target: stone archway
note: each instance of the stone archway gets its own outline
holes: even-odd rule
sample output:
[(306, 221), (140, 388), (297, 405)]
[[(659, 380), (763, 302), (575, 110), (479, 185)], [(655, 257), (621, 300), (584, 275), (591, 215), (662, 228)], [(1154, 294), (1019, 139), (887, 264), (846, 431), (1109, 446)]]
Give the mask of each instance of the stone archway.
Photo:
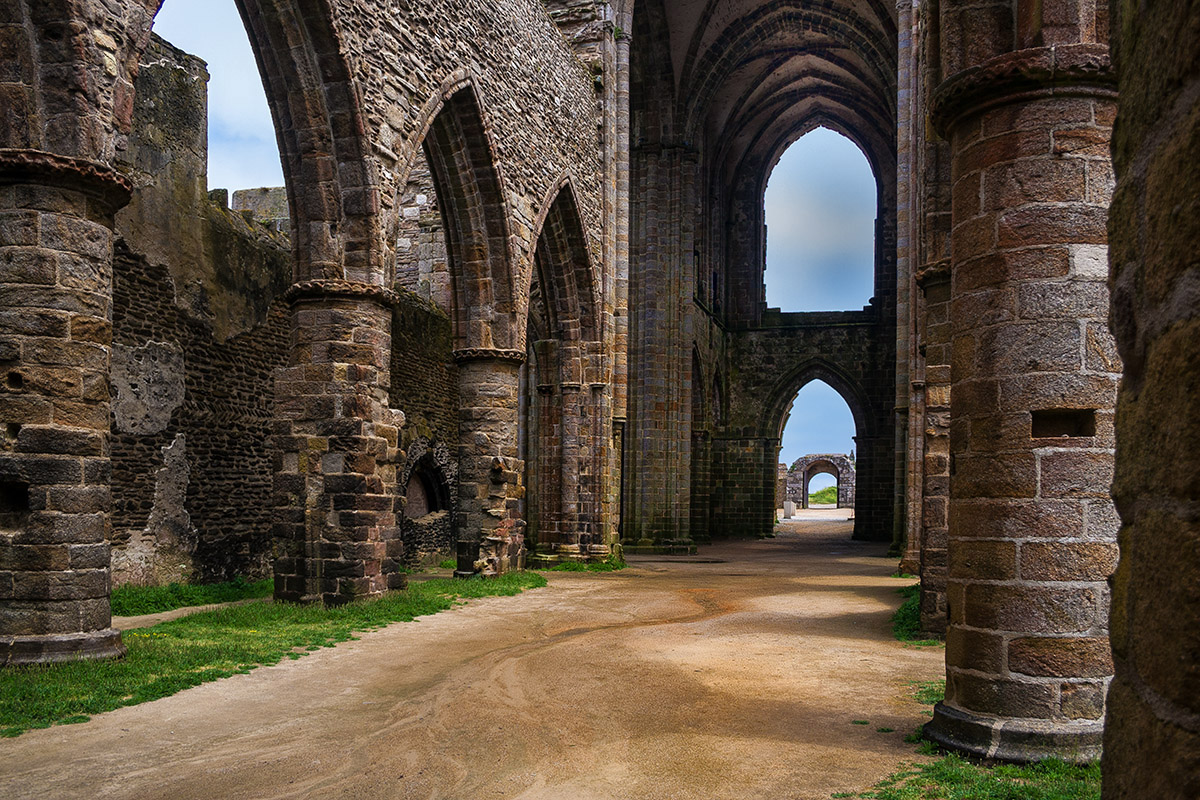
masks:
[(787, 498), (801, 508), (809, 508), (809, 484), (812, 478), (820, 474), (828, 474), (833, 476), (837, 483), (837, 498), (836, 507), (841, 508), (854, 508), (855, 500), (856, 472), (854, 463), (849, 456), (842, 454), (808, 454), (797, 459), (788, 469), (787, 486)]

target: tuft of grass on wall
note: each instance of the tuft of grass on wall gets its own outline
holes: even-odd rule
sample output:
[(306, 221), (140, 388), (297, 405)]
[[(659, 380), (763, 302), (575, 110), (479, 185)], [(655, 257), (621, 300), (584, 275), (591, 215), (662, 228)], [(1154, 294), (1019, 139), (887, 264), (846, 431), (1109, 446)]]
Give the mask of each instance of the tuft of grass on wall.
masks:
[(173, 583), (163, 586), (143, 586), (123, 585), (113, 590), (111, 597), (112, 613), (117, 616), (133, 616), (157, 613), (185, 607), (223, 603), (246, 599), (268, 597), (273, 592), (273, 580), (250, 581), (240, 576), (230, 582), (197, 585)]
[(95, 714), (172, 695), (187, 688), (278, 662), (285, 657), (296, 659), (312, 651), (354, 638), (354, 634), (445, 610), (467, 598), (516, 595), (524, 589), (546, 586), (545, 578), (534, 573), (513, 573), (490, 579), (432, 579), (382, 597), (332, 608), (284, 603), (259, 603), (228, 607), (195, 614), (147, 628), (126, 632), (122, 638), (129, 651), (124, 659), (10, 667), (0, 670), (0, 735), (10, 737), (32, 728), (85, 721)]

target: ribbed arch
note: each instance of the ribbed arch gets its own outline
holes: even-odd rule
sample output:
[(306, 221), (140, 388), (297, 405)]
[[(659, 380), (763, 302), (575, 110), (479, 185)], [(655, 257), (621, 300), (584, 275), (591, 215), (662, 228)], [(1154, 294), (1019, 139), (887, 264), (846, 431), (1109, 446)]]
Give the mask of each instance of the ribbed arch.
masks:
[(456, 348), (514, 348), (518, 345), (511, 262), (508, 250), (508, 226), (502, 186), (495, 165), (494, 153), (473, 86), (467, 83), (447, 98), (432, 122), (424, 141), (425, 155), (433, 177), (446, 237), (454, 301), (453, 319)]
[(534, 257), (536, 280), (545, 298), (549, 327), (553, 337), (568, 341), (599, 341), (598, 303), (596, 297), (596, 280), (572, 183), (565, 180), (560, 182), (552, 199), (543, 206)]
[(869, 436), (873, 434), (868, 423), (873, 417), (869, 403), (861, 386), (833, 363), (823, 359), (812, 359), (798, 365), (776, 381), (763, 404), (760, 425), (760, 434), (773, 438), (781, 438), (788, 416), (791, 403), (801, 389), (813, 380), (821, 380), (835, 390), (847, 404), (854, 419), (858, 436)]
[(379, 218), (379, 189), (366, 136), (365, 115), (350, 76), (350, 69), (334, 26), (331, 0), (235, 0), (243, 19), (263, 80), (269, 107), (275, 123), (292, 218), (292, 238), (296, 279), (333, 278), (380, 284), (384, 283), (383, 238)]

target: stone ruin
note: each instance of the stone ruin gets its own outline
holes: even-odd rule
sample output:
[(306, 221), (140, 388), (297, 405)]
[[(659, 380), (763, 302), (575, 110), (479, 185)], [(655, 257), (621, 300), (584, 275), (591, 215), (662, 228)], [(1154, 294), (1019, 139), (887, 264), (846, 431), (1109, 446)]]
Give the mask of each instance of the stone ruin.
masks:
[(836, 479), (837, 493), (836, 507), (853, 509), (855, 501), (855, 470), (854, 463), (850, 456), (843, 454), (811, 454), (799, 457), (788, 470), (786, 494), (788, 499), (800, 508), (809, 509), (810, 498), (809, 483), (813, 477), (819, 474), (830, 474)]
[[(819, 378), (846, 398), (858, 429), (854, 537), (887, 542), (921, 578), (922, 624), (947, 636), (947, 694), (927, 730), (943, 745), (993, 759), (1104, 758), (1105, 798), (1197, 796), (1195, 655), (1200, 637), (1196, 529), (1197, 342), (1193, 253), (1199, 216), (1197, 9), (1182, 3), (975, 2), (798, 4), (721, 0), (713, 14), (689, 15), (682, 3), (436, 2), (413, 10), (402, 4), (239, 0), (275, 120), (287, 188), (235, 199), (233, 211), (204, 182), (204, 65), (150, 35), (156, 1), (11, 0), (0, 20), (0, 508), (0, 653), (7, 664), (120, 655), (108, 603), (111, 581), (273, 574), (279, 599), (340, 603), (401, 587), (408, 551), (477, 547), (494, 570), (519, 566), (521, 547), (548, 561), (601, 559), (622, 546), (684, 553), (713, 538), (768, 535), (775, 520), (779, 435), (796, 391)], [(875, 295), (861, 310), (785, 314), (764, 304), (763, 188), (781, 151), (818, 124), (843, 132), (861, 148), (876, 172)], [(411, 483), (416, 452), (435, 453), (428, 483)]]

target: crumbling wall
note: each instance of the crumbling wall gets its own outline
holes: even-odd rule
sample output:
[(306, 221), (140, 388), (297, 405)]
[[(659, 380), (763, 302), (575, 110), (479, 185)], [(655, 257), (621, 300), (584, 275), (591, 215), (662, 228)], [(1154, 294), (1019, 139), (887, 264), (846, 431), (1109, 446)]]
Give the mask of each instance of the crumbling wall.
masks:
[(157, 583), (188, 578), (217, 581), (240, 574), (263, 575), (269, 571), (272, 457), (266, 445), (272, 413), (272, 370), (284, 362), (288, 330), (285, 310), (273, 300), (289, 282), (288, 240), (250, 214), (235, 213), (209, 200), (206, 184), (206, 74), (203, 63), (156, 38), (147, 52), (137, 83), (134, 129), (123, 155), (136, 184), (132, 202), (118, 215), (114, 267), (112, 364), (112, 533), (114, 582)]

